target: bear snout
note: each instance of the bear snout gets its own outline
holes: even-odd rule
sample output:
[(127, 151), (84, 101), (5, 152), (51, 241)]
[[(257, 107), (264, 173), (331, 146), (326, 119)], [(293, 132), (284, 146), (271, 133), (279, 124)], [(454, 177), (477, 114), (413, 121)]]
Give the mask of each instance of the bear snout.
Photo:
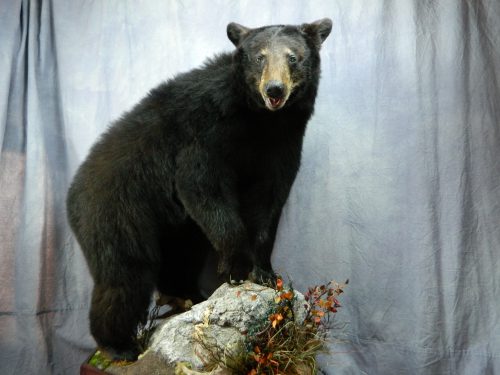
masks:
[(269, 81), (265, 86), (266, 93), (269, 98), (277, 100), (282, 99), (284, 95), (285, 87), (283, 83), (279, 81), (273, 80), (274, 81)]
[(284, 83), (276, 80), (272, 80), (267, 83), (264, 86), (265, 91), (264, 100), (267, 108), (271, 110), (276, 110), (282, 107), (286, 101), (285, 92), (286, 91)]

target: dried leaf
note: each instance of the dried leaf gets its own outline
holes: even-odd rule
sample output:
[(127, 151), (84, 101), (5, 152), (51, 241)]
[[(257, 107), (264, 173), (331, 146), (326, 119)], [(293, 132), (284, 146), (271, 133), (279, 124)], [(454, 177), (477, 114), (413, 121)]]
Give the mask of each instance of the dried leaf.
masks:
[(276, 328), (277, 324), (279, 324), (279, 322), (283, 320), (283, 318), (282, 314), (278, 313), (274, 314), (272, 314), (269, 318), (272, 323), (272, 327), (275, 328)]
[(292, 291), (288, 291), (283, 293), (280, 295), (281, 298), (290, 300), (292, 299), (294, 294), (293, 293)]

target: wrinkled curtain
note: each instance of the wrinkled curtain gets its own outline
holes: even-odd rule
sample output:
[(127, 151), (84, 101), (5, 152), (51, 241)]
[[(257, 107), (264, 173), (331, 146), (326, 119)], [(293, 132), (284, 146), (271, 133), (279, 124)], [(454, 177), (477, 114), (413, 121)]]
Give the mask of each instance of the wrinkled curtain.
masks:
[(224, 32), (228, 22), (235, 21), (251, 27), (276, 23), (300, 23), (326, 17), (334, 19), (334, 30), (321, 51), (323, 72), (315, 113), (306, 132), (301, 168), (282, 216), (273, 261), (276, 270), (287, 276), (298, 290), (333, 279), (350, 281), (331, 332), (330, 353), (321, 357), (320, 368), (327, 374), (500, 374), (500, 1), (471, 1), (431, 0), (242, 1), (0, 0), (0, 374), (74, 374), (95, 345), (88, 332), (87, 314), (92, 283), (86, 265), (66, 222), (64, 200), (72, 175), (106, 125), (140, 99), (150, 88), (179, 72), (193, 68), (214, 53), (232, 48)]

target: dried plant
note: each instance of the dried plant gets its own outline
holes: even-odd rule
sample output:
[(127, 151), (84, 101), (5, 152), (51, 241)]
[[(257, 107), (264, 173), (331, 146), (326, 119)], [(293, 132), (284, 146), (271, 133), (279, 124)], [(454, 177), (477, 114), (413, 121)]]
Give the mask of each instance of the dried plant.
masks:
[(317, 372), (316, 357), (320, 352), (326, 351), (326, 343), (332, 317), (340, 307), (338, 299), (345, 285), (332, 282), (310, 288), (304, 297), (307, 302), (304, 306), (306, 314), (304, 321), (296, 321), (294, 305), (298, 302), (294, 289), (290, 286), (286, 288), (279, 277), (274, 287), (276, 294), (262, 318), (256, 321), (248, 328), (244, 345), (230, 353), (217, 346), (216, 342), (210, 340), (203, 342), (202, 337), (198, 339), (209, 359), (206, 368), (207, 372), (216, 369), (228, 369), (230, 373), (252, 375), (267, 374), (313, 374)]

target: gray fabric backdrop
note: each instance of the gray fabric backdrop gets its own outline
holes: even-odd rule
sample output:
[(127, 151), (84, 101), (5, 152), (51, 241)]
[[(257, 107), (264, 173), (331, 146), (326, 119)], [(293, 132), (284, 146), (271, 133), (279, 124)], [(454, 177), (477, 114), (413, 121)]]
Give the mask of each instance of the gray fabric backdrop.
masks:
[(92, 283), (81, 254), (67, 227), (63, 201), (71, 176), (105, 126), (161, 81), (198, 65), (208, 56), (232, 47), (225, 34), (226, 23), (236, 21), (252, 27), (273, 23), (300, 23), (328, 16), (334, 20), (333, 32), (322, 49), (323, 73), (315, 114), (306, 133), (302, 166), (281, 220), (274, 256), (274, 267), (291, 278), (298, 289), (332, 279), (350, 279), (331, 344), (333, 354), (322, 357), (322, 368), (329, 374), (500, 374), (500, 1), (429, 0), (387, 1), (172, 1), (76, 0), (28, 1), (0, 0), (0, 374), (74, 374), (94, 345), (87, 328), (87, 314)]

